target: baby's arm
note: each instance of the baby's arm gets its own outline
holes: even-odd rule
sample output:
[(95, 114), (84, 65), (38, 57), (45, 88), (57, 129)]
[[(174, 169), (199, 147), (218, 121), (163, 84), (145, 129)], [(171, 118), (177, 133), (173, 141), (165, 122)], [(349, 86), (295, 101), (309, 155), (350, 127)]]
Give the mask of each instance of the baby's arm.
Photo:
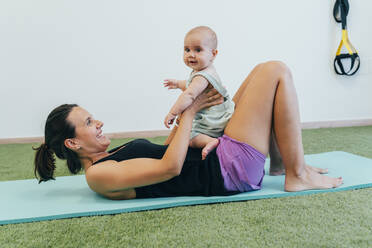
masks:
[(165, 79), (163, 85), (164, 83), (164, 87), (168, 87), (168, 89), (176, 89), (178, 88), (182, 90), (183, 92), (186, 88), (186, 80), (167, 79)]
[(176, 102), (171, 109), (167, 115), (164, 122), (165, 125), (168, 129), (170, 124), (173, 124), (174, 120), (178, 114), (182, 113), (188, 106), (190, 106), (197, 96), (203, 92), (207, 87), (209, 83), (208, 82), (204, 77), (200, 76), (195, 76), (197, 77), (194, 77), (188, 88), (185, 90), (183, 92), (178, 98)]

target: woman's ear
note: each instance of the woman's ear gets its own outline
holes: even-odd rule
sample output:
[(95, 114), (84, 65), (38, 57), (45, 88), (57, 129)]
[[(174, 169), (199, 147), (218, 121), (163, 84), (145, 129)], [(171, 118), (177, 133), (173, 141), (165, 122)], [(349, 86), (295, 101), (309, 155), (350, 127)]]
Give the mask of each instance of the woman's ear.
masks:
[(73, 138), (68, 138), (70, 139), (65, 139), (64, 144), (66, 147), (72, 150), (76, 150), (75, 151), (81, 148), (77, 141)]

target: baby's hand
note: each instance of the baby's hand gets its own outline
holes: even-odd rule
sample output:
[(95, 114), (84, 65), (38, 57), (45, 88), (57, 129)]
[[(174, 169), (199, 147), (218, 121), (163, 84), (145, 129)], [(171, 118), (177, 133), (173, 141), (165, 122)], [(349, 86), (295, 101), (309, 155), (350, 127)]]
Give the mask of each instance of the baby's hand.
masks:
[(168, 113), (164, 121), (165, 126), (168, 128), (170, 128), (170, 125), (172, 125), (176, 117), (177, 116), (171, 113)]
[(165, 79), (163, 85), (165, 86), (163, 87), (168, 87), (168, 89), (175, 89), (179, 88), (178, 81), (179, 80), (173, 79)]

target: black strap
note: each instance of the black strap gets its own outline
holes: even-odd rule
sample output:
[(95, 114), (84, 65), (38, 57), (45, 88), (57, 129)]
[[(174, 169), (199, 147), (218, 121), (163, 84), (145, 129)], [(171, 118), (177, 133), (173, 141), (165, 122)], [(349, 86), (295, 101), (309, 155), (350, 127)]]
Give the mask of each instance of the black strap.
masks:
[[(334, 60), (334, 66), (335, 72), (339, 75), (344, 75), (351, 76), (355, 74), (358, 70), (360, 65), (360, 59), (357, 53), (353, 53), (352, 55), (348, 54), (341, 54), (336, 56)], [(346, 59), (351, 59), (351, 64), (349, 70), (345, 71), (344, 67), (341, 61)]]
[[(360, 66), (360, 59), (358, 54), (354, 47), (352, 46), (347, 37), (347, 31), (346, 29), (347, 23), (346, 19), (349, 12), (349, 4), (348, 0), (336, 0), (333, 10), (333, 15), (336, 22), (342, 23), (343, 36), (338, 50), (335, 57), (334, 62), (334, 66), (335, 72), (339, 75), (353, 76), (358, 70)], [(341, 54), (341, 48), (342, 44), (348, 44), (352, 51), (349, 51), (349, 53)], [(342, 62), (348, 59), (352, 60), (351, 61), (349, 70), (345, 70)]]
[(348, 0), (336, 0), (333, 10), (333, 14), (335, 21), (339, 23), (342, 22), (342, 29), (346, 29), (346, 18), (348, 14), (349, 10), (349, 5)]

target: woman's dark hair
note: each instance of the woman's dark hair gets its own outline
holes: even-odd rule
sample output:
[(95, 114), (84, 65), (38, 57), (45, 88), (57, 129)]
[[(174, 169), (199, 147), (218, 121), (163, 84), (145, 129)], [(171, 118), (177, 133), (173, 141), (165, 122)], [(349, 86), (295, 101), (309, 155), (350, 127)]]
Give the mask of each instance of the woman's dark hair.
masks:
[(78, 154), (72, 150), (68, 149), (64, 144), (65, 139), (71, 138), (75, 138), (75, 127), (66, 119), (73, 108), (79, 106), (76, 104), (63, 104), (51, 111), (47, 118), (45, 126), (45, 142), (38, 147), (32, 149), (36, 150), (34, 165), (35, 165), (34, 172), (36, 178), (39, 178), (39, 183), (45, 181), (52, 179), (54, 180), (53, 174), (56, 167), (54, 154), (61, 159), (67, 160), (67, 165), (70, 172), (74, 174), (78, 173), (82, 168), (82, 166)]

